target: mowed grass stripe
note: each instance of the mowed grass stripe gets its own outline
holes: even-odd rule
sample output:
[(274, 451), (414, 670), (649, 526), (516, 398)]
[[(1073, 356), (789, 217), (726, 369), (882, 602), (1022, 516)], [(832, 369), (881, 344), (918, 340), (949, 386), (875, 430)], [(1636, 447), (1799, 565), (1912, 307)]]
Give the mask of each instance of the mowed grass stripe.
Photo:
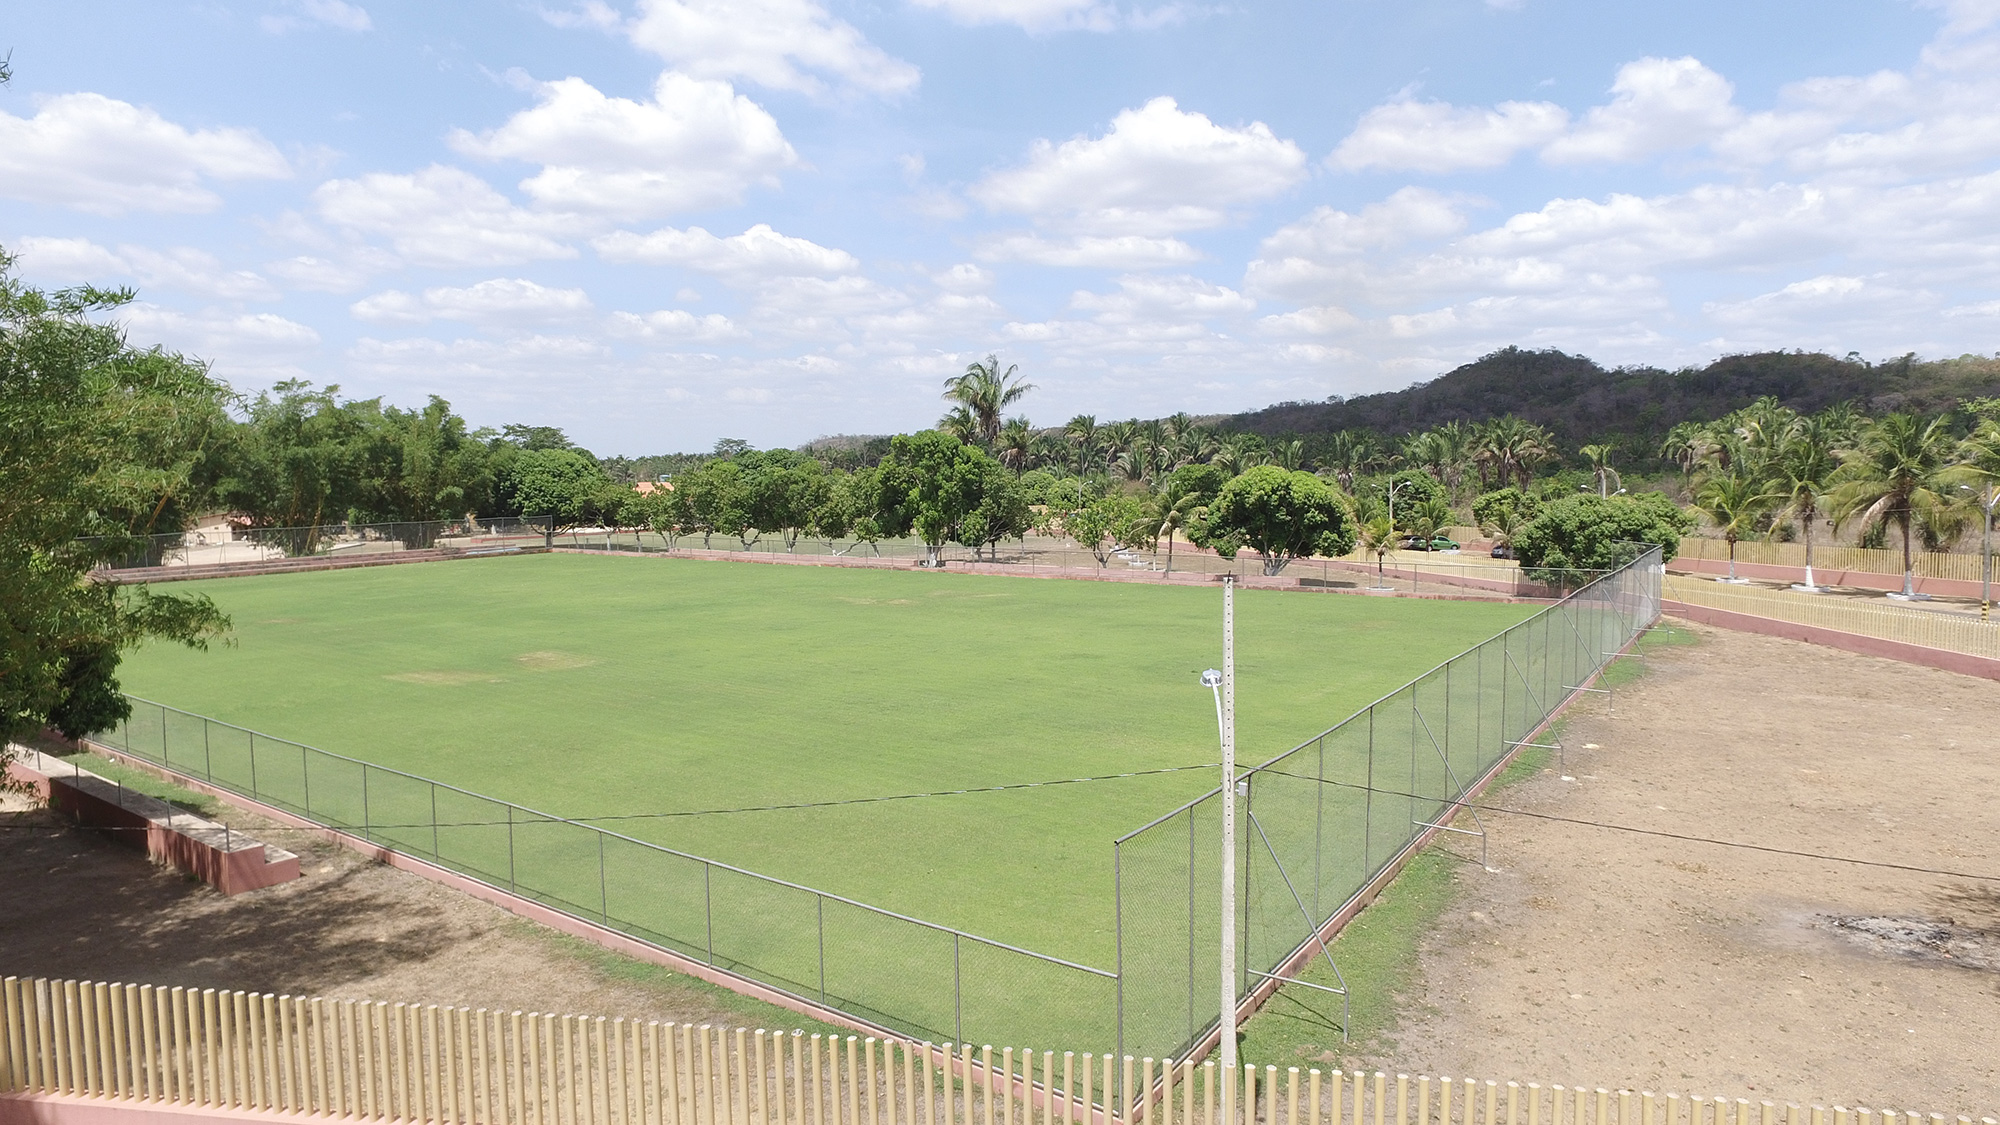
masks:
[[(128, 691), (193, 711), (570, 817), (830, 800), (1105, 774), (1214, 760), (1213, 706), (1194, 673), (1219, 661), (1219, 591), (1214, 589), (769, 565), (548, 555), (194, 583), (235, 618), (235, 644), (202, 654), (155, 646), (130, 655), (121, 673)], [(618, 831), (1071, 959), (1108, 966), (1112, 958), (1110, 840), (1210, 786), (1207, 773), (1191, 772), (1058, 787), (802, 810), (615, 822)], [(1255, 761), (1309, 737), (1400, 683), (1528, 615), (1528, 606), (1250, 591), (1238, 594), (1239, 747)]]

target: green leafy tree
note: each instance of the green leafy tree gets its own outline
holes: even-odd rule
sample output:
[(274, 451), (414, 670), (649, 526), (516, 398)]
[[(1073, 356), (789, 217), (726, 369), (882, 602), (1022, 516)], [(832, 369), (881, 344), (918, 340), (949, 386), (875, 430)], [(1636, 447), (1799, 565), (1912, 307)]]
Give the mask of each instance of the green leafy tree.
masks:
[(204, 504), (198, 471), (223, 421), (227, 390), (208, 376), (204, 365), (158, 349), (132, 348), (108, 317), (133, 294), (85, 287), (49, 293), (21, 285), (12, 274), (12, 259), (0, 251), (0, 482), (0, 686), (0, 735), (15, 736), (52, 721), (71, 734), (91, 733), (114, 723), (126, 713), (115, 676), (117, 652), (154, 637), (200, 647), (227, 628), (228, 621), (205, 596), (156, 594), (142, 585), (119, 585), (91, 577), (93, 567), (119, 558), (167, 512)]
[(1082, 508), (1065, 513), (1061, 521), (1064, 532), (1092, 554), (1100, 568), (1108, 565), (1110, 554), (1129, 525), (1143, 514), (1137, 501), (1132, 497), (1115, 493), (1094, 500)]
[(997, 464), (990, 462), (985, 466), (977, 504), (960, 523), (954, 537), (955, 541), (972, 548), (977, 559), (981, 547), (986, 548), (989, 558), (997, 560), (997, 547), (1002, 540), (1023, 538), (1034, 525), (1034, 513), (1026, 492), (1012, 474)]
[(581, 451), (562, 449), (521, 450), (509, 463), (502, 490), (514, 512), (527, 517), (553, 515), (560, 526), (576, 526), (592, 513), (601, 487), (607, 480), (594, 459)]
[(905, 534), (913, 530), (925, 545), (925, 567), (941, 567), (942, 546), (957, 539), (961, 522), (979, 508), (989, 465), (998, 465), (988, 454), (945, 433), (933, 430), (892, 437), (889, 454), (881, 464), (879, 521), (887, 534)]
[[(1218, 532), (1260, 553), (1266, 575), (1277, 575), (1295, 558), (1319, 556), (1338, 557), (1354, 549), (1356, 533), (1353, 517), (1334, 490), (1313, 474), (1266, 465), (1250, 469), (1224, 485), (1208, 511), (1211, 534)], [(1234, 557), (1233, 548), (1224, 557)]]
[(1575, 494), (1550, 501), (1514, 535), (1513, 545), (1524, 570), (1537, 581), (1558, 585), (1573, 585), (1585, 573), (1613, 569), (1632, 561), (1635, 545), (1656, 544), (1661, 547), (1663, 561), (1675, 558), (1681, 537), (1692, 528), (1695, 520), (1660, 492), (1648, 492), (1635, 495), (1603, 497), (1592, 494)]
[(1541, 504), (1538, 499), (1511, 486), (1487, 492), (1475, 499), (1472, 505), (1472, 514), (1479, 528), (1489, 533), (1504, 515), (1517, 527), (1535, 514)]
[(1904, 573), (1903, 597), (1915, 596), (1912, 542), (1916, 526), (1923, 513), (1950, 506), (1948, 472), (1956, 462), (1956, 450), (1947, 415), (1927, 419), (1904, 413), (1892, 413), (1863, 428), (1852, 448), (1843, 450), (1828, 506), (1837, 526), (1859, 519), (1865, 527), (1894, 527), (1900, 532)]

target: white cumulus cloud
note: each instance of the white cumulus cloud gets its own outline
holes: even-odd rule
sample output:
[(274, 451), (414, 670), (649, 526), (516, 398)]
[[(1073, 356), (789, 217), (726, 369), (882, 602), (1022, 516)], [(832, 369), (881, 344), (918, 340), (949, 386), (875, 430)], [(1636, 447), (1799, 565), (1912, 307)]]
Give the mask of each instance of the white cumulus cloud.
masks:
[(796, 165), (799, 159), (770, 114), (723, 82), (668, 71), (657, 78), (651, 100), (642, 102), (608, 96), (575, 76), (539, 85), (540, 105), (518, 113), (499, 128), (478, 135), (459, 129), (449, 139), (459, 152), (486, 159), (516, 159), (544, 165), (520, 187), (546, 209), (597, 213), (619, 218), (641, 218), (738, 202), (751, 184), (775, 185), (778, 173)]
[(1715, 140), (1740, 119), (1741, 113), (1733, 103), (1734, 88), (1726, 79), (1691, 56), (1673, 59), (1647, 57), (1623, 65), (1611, 87), (1614, 98), (1609, 104), (1593, 107), (1569, 133), (1552, 141), (1542, 150), (1544, 158), (1557, 163), (1634, 160), (1662, 152), (1689, 148)]
[(1330, 165), (1345, 170), (1383, 169), (1439, 173), (1502, 166), (1523, 150), (1539, 147), (1560, 136), (1569, 124), (1569, 112), (1552, 103), (1509, 101), (1490, 109), (1456, 107), (1440, 101), (1398, 100), (1369, 109), (1329, 158)]
[(582, 319), (592, 313), (592, 304), (583, 288), (550, 288), (526, 279), (495, 278), (466, 287), (432, 287), (417, 295), (392, 289), (362, 299), (349, 306), (353, 315), (361, 320), (379, 323), (427, 323), (433, 320), (454, 320), (508, 329), (528, 324), (545, 324)]
[(749, 334), (722, 314), (698, 315), (681, 309), (666, 309), (643, 314), (620, 311), (610, 315), (609, 328), (617, 336), (648, 341), (687, 342), (705, 342), (738, 339)]
[(842, 86), (875, 94), (894, 95), (914, 89), (920, 80), (919, 69), (878, 49), (854, 26), (838, 19), (813, 0), (641, 0), (638, 16), (624, 26), (633, 43), (660, 56), (673, 66), (696, 77), (750, 81), (766, 87), (820, 94), (828, 89), (827, 78)]
[(994, 173), (972, 187), (970, 195), (994, 211), (1023, 213), (1044, 221), (1099, 235), (1160, 235), (1223, 225), (1236, 209), (1283, 194), (1305, 176), (1306, 156), (1294, 142), (1276, 137), (1261, 121), (1237, 129), (1218, 125), (1201, 113), (1182, 111), (1172, 97), (1158, 97), (1138, 109), (1122, 110), (1103, 137), (1079, 137), (1059, 144), (1037, 140), (1024, 165)]
[(354, 232), (386, 236), (397, 253), (414, 264), (441, 267), (505, 265), (540, 259), (576, 257), (576, 251), (562, 239), (576, 225), (568, 217), (543, 215), (519, 207), (482, 180), (461, 169), (439, 164), (411, 174), (372, 173), (353, 179), (329, 181), (313, 191), (312, 200), (319, 215), (329, 223)]
[(1019, 232), (992, 237), (979, 244), (976, 253), (984, 261), (1018, 261), (1050, 266), (1119, 269), (1147, 269), (1193, 263), (1204, 256), (1181, 239), (1129, 235), (1105, 237), (1088, 235), (1052, 239), (1034, 233)]
[(108, 215), (130, 211), (201, 212), (215, 209), (222, 200), (209, 186), (209, 182), (287, 178), (293, 170), (277, 149), (252, 128), (188, 129), (147, 108), (92, 93), (72, 93), (39, 100), (35, 116), (23, 119), (0, 110), (0, 196)]
[(214, 255), (196, 248), (178, 247), (162, 251), (126, 243), (114, 251), (83, 238), (28, 237), (22, 238), (16, 245), (23, 269), (31, 275), (72, 282), (107, 282), (118, 276), (135, 279), (143, 292), (162, 287), (220, 300), (272, 300), (280, 296), (276, 289), (255, 271), (227, 269)]
[(623, 230), (594, 240), (593, 245), (606, 261), (680, 266), (717, 275), (738, 285), (774, 277), (839, 275), (859, 270), (861, 262), (844, 250), (822, 246), (807, 239), (783, 235), (766, 224), (757, 224), (739, 235), (719, 237), (702, 228), (662, 229), (643, 235)]

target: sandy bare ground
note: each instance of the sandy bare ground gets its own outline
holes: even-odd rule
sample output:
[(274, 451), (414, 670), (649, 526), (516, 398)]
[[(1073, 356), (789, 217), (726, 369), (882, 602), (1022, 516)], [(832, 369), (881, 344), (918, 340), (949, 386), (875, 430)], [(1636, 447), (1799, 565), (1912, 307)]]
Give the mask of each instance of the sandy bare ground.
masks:
[(233, 810), (222, 814), (233, 826), (300, 853), (305, 877), (292, 883), (228, 898), (95, 833), (68, 827), (60, 818), (11, 798), (0, 806), (0, 975), (39, 976), (539, 1011), (779, 1027), (812, 1026), (798, 1016), (590, 947), (414, 875), (365, 860), (355, 853)]
[[(1494, 873), (1461, 867), (1457, 902), (1423, 948), (1420, 992), (1405, 999), (1393, 1057), (1369, 1061), (1416, 1073), (1533, 1077), (1545, 1081), (1974, 1114), (2000, 1111), (2000, 882), (1793, 857), (1519, 816), (1487, 814)], [(1990, 682), (1776, 639), (1697, 628), (1698, 646), (1660, 651), (1640, 681), (1576, 712), (1567, 727), (1569, 783), (1549, 771), (1493, 799), (1500, 804), (1569, 818), (1973, 874), (2000, 875), (2000, 688)]]

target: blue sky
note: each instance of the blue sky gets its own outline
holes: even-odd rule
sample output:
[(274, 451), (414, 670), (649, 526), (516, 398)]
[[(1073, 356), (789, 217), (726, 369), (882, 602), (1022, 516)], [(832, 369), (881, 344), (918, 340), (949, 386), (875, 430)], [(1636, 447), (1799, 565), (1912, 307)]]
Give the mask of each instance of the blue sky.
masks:
[(2000, 0), (1838, 0), (1655, 4), (1570, 0), (1347, 0), (1239, 5), (1153, 0), (651, 0), (396, 4), (375, 0), (210, 0), (200, 3), (14, 3), (0, 21), (17, 77), (0, 95), (0, 240), (31, 284), (129, 283), (142, 299), (123, 313), (132, 338), (198, 354), (243, 392), (300, 377), (408, 405), (441, 393), (476, 424), (557, 423), (601, 454), (703, 449), (724, 435), (789, 445), (826, 433), (906, 430), (935, 421), (941, 380), (994, 351), (1038, 385), (1023, 404), (1034, 421), (1218, 411), (1401, 387), (1508, 343), (1580, 351), (1607, 363), (1698, 364), (1726, 352), (1782, 347), (1935, 356), (2000, 349)]

